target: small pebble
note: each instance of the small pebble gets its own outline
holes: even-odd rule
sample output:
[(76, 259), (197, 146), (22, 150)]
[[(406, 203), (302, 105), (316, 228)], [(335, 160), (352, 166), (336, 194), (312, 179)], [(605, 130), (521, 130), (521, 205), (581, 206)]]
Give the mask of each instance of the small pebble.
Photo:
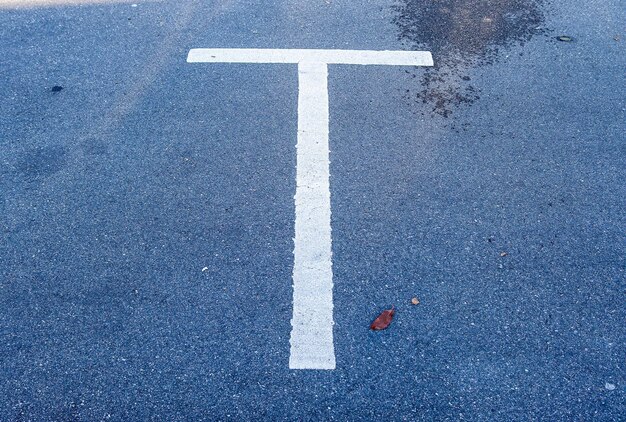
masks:
[(57, 86), (53, 86), (51, 89), (52, 92), (59, 92), (64, 89), (63, 88), (62, 86), (55, 85)]
[(610, 391), (615, 390), (616, 388), (615, 384), (609, 383), (605, 383), (605, 388)]

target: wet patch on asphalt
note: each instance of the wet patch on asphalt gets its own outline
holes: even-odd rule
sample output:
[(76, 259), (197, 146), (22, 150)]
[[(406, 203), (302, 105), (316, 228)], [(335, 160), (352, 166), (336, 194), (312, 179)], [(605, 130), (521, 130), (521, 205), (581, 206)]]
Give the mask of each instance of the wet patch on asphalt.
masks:
[(30, 150), (21, 156), (17, 165), (17, 172), (29, 180), (36, 178), (44, 178), (52, 175), (62, 170), (66, 166), (67, 158), (67, 152), (65, 148), (61, 146), (55, 145), (54, 146), (38, 147)]
[(406, 93), (411, 99), (430, 105), (433, 113), (446, 117), (450, 116), (454, 108), (464, 104), (470, 104), (479, 99), (480, 90), (471, 84), (469, 71), (472, 67), (491, 64), (498, 59), (502, 51), (514, 45), (522, 45), (534, 36), (545, 32), (544, 23), (543, 0), (401, 0), (395, 8), (396, 16), (393, 21), (399, 28), (398, 38), (412, 49), (424, 49), (432, 52), (435, 63), (434, 67), (426, 70), (420, 77), (421, 88), (417, 93), (410, 90)]

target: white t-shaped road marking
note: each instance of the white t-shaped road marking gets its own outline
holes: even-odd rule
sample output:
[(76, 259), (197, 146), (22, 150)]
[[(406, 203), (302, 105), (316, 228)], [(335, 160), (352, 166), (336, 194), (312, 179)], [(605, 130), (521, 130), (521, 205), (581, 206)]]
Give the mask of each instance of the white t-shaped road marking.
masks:
[(426, 66), (433, 66), (432, 53), (425, 51), (374, 51), (352, 50), (282, 49), (191, 49), (187, 61), (191, 63), (203, 62), (216, 63), (287, 63), (298, 64), (299, 88), (298, 100), (297, 173), (295, 201), (295, 236), (293, 280), (293, 310), (289, 369), (334, 369), (336, 365), (333, 338), (333, 290), (331, 222), (329, 173), (329, 105), (327, 81), (327, 64)]

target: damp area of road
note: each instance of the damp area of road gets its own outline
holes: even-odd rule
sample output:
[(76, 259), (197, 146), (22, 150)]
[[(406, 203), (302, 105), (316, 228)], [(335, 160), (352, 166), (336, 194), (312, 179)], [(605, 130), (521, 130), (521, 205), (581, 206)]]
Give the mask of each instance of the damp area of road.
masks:
[(455, 108), (463, 104), (471, 104), (479, 98), (480, 92), (471, 82), (468, 70), (475, 66), (490, 64), (497, 60), (500, 51), (514, 45), (522, 45), (534, 36), (545, 32), (543, 25), (544, 21), (543, 2), (539, 0), (402, 0), (395, 7), (394, 23), (398, 26), (398, 39), (412, 49), (429, 49), (436, 58), (434, 67), (424, 71), (420, 91), (411, 93), (412, 98), (428, 105), (433, 113), (446, 117), (450, 116)]

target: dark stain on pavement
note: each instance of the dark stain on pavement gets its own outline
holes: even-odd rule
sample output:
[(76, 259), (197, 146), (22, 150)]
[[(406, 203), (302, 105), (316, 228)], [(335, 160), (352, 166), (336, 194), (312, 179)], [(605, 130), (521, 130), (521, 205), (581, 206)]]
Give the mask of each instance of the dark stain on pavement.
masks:
[(65, 148), (61, 146), (49, 146), (45, 147), (39, 147), (28, 151), (19, 158), (16, 168), (19, 173), (28, 179), (47, 177), (61, 170), (66, 166), (67, 156), (67, 152)]
[(434, 58), (435, 66), (425, 70), (421, 79), (421, 89), (416, 93), (409, 91), (408, 96), (432, 107), (432, 112), (446, 117), (450, 116), (454, 108), (463, 104), (471, 104), (479, 98), (480, 90), (471, 84), (468, 71), (471, 67), (490, 64), (497, 60), (500, 52), (513, 45), (522, 45), (535, 35), (543, 32), (544, 15), (542, 9), (542, 0), (403, 0), (395, 7), (397, 14), (394, 20), (399, 29), (399, 39), (409, 45), (411, 49), (422, 49), (431, 51)]
[(107, 143), (101, 140), (95, 139), (89, 139), (84, 141), (80, 144), (81, 150), (82, 148), (83, 153), (89, 156), (103, 156), (108, 154), (109, 150)]

